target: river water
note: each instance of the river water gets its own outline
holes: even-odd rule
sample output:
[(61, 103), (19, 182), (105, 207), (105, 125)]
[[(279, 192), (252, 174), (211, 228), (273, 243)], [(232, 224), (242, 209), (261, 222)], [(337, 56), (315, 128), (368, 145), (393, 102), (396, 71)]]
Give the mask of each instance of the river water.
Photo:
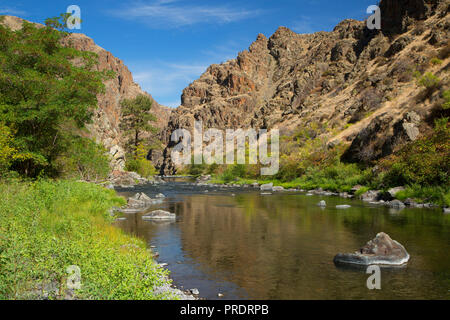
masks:
[[(145, 239), (159, 254), (158, 263), (166, 263), (176, 286), (186, 289), (197, 288), (202, 298), (219, 300), (218, 293), (223, 294), (224, 299), (450, 299), (450, 215), (444, 215), (440, 209), (406, 209), (399, 211), (338, 197), (310, 196), (300, 193), (285, 192), (263, 195), (257, 189), (202, 187), (183, 182), (172, 182), (162, 185), (136, 187), (130, 190), (118, 189), (119, 194), (129, 196), (141, 191), (152, 197), (161, 192), (167, 196), (162, 204), (156, 205), (149, 210), (161, 209), (176, 213), (178, 219), (174, 222), (160, 222), (142, 221), (142, 214), (126, 214), (127, 219), (115, 223), (125, 231)], [(333, 257), (339, 252), (354, 252), (381, 231), (385, 232), (405, 246), (411, 257), (406, 268), (381, 268), (381, 290), (369, 290), (366, 285), (369, 275), (365, 269), (345, 268), (334, 266)], [(351, 209), (336, 209), (337, 204), (351, 204)], [(321, 208), (316, 205), (321, 199), (327, 202), (327, 208)]]

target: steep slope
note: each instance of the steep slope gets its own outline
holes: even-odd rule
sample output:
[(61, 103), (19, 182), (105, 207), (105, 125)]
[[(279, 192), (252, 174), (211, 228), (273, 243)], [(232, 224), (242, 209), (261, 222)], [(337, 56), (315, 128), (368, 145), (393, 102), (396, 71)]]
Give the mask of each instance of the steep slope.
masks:
[[(177, 128), (192, 129), (194, 119), (203, 120), (205, 128), (278, 128), (286, 135), (294, 133), (298, 127), (319, 123), (333, 129), (322, 133), (332, 145), (340, 142), (351, 145), (344, 157), (350, 161), (369, 161), (385, 156), (407, 141), (414, 140), (428, 126), (424, 121), (431, 113), (434, 105), (440, 98), (441, 93), (437, 91), (430, 97), (422, 97), (423, 89), (417, 85), (412, 76), (414, 70), (429, 71), (440, 77), (442, 88), (448, 85), (449, 49), (449, 1), (413, 0), (382, 0), (380, 6), (382, 13), (382, 31), (368, 30), (364, 21), (346, 20), (338, 24), (332, 32), (320, 32), (312, 34), (298, 34), (282, 26), (268, 39), (261, 33), (248, 50), (239, 53), (237, 58), (219, 65), (211, 65), (203, 75), (184, 90), (182, 96), (182, 105), (173, 112), (162, 136), (168, 146), (164, 153), (164, 163), (161, 168), (162, 173), (174, 173), (176, 169), (170, 159), (170, 135)], [(429, 60), (440, 55), (441, 64), (432, 64)]]
[[(98, 105), (94, 113), (93, 123), (88, 125), (89, 135), (103, 144), (111, 154), (113, 159), (111, 165), (114, 170), (123, 171), (125, 153), (123, 148), (125, 143), (123, 134), (119, 126), (121, 119), (121, 112), (120, 101), (125, 98), (133, 98), (140, 94), (147, 94), (153, 101), (153, 107), (152, 111), (158, 119), (158, 122), (154, 125), (161, 129), (166, 127), (171, 110), (168, 108), (160, 105), (147, 93), (142, 90), (139, 85), (134, 82), (131, 73), (121, 60), (115, 57), (109, 52), (99, 46), (90, 38), (83, 34), (73, 33), (68, 39), (77, 50), (95, 52), (98, 56), (98, 63), (95, 67), (98, 71), (111, 70), (115, 72), (115, 77), (105, 82), (105, 93), (98, 95)], [(20, 29), (24, 20), (20, 18), (12, 16), (5, 16), (3, 23), (13, 30)]]

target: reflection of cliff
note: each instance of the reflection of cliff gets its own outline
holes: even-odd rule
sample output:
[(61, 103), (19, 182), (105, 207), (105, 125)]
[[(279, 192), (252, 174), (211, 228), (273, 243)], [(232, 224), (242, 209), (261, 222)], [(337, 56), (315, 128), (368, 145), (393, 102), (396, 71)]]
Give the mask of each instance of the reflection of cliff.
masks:
[[(416, 265), (429, 270), (434, 268), (438, 271), (446, 270), (445, 264), (435, 265), (436, 258), (432, 252), (425, 253), (428, 239), (433, 238), (442, 245), (441, 230), (450, 228), (448, 224), (436, 229), (435, 221), (429, 220), (430, 225), (417, 224), (413, 212), (401, 223), (382, 208), (376, 215), (368, 213), (369, 209), (354, 208), (347, 211), (326, 212), (315, 206), (316, 199), (311, 200), (288, 196), (281, 196), (266, 198), (253, 195), (243, 195), (236, 198), (221, 196), (192, 196), (177, 204), (175, 210), (183, 219), (178, 225), (181, 230), (183, 250), (192, 258), (205, 267), (205, 272), (217, 271), (225, 276), (225, 280), (232, 281), (247, 290), (250, 296), (257, 299), (282, 299), (339, 298), (364, 297), (368, 294), (365, 286), (366, 276), (364, 272), (348, 272), (336, 269), (332, 261), (334, 255), (338, 252), (348, 250), (356, 250), (381, 228), (409, 246), (410, 254), (420, 250), (421, 254), (414, 257)], [(398, 293), (391, 291), (381, 293), (373, 297), (394, 298), (396, 294), (405, 295), (420, 292), (420, 284), (411, 283), (412, 290)], [(399, 273), (390, 273), (386, 275), (387, 280), (392, 277), (399, 283), (407, 283), (415, 270)], [(437, 286), (434, 274), (420, 274), (433, 286)], [(415, 228), (423, 229), (427, 234), (420, 234), (412, 240), (410, 231)], [(355, 292), (347, 292), (355, 282), (362, 284), (354, 288)]]

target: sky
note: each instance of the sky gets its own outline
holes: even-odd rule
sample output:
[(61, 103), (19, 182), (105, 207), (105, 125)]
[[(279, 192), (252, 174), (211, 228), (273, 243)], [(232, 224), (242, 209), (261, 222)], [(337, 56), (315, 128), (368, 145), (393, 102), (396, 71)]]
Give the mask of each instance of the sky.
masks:
[(239, 52), (247, 49), (260, 32), (269, 38), (279, 26), (285, 26), (298, 33), (310, 33), (320, 31), (332, 31), (336, 24), (347, 18), (362, 20), (368, 17), (366, 10), (369, 5), (376, 4), (377, 0), (281, 0), (275, 1), (253, 0), (242, 1), (228, 0), (220, 1), (208, 0), (44, 0), (0, 0), (0, 15), (14, 15), (35, 22), (43, 23), (47, 17), (54, 17), (65, 12), (70, 5), (77, 5), (81, 11), (81, 29), (72, 31), (83, 33), (94, 39), (97, 44), (123, 60), (133, 74), (134, 79), (162, 105), (177, 107), (180, 103), (181, 91), (201, 75), (212, 64), (218, 64), (236, 57)]

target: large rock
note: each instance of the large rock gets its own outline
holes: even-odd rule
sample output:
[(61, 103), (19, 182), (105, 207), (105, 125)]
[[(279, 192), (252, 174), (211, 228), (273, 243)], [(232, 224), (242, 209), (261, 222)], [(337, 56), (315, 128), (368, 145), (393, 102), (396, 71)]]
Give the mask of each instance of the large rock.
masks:
[(150, 212), (150, 213), (143, 216), (142, 217), (143, 220), (174, 220), (176, 219), (176, 215), (172, 213), (162, 210), (157, 210)]
[(374, 265), (372, 264), (385, 265), (403, 265), (407, 263), (410, 257), (407, 251), (401, 244), (396, 241), (391, 239), (390, 236), (382, 232), (377, 234), (375, 238), (371, 240), (363, 247), (358, 251), (354, 253), (340, 253), (335, 256), (334, 261), (337, 264)]
[(360, 196), (361, 200), (367, 202), (373, 202), (379, 200), (379, 199), (381, 195), (380, 191), (368, 190), (370, 191), (368, 191)]
[(387, 203), (388, 207), (395, 209), (402, 209), (406, 207), (404, 203), (398, 200), (394, 200), (392, 201), (391, 201)]
[(273, 183), (268, 183), (270, 184), (265, 184), (261, 185), (260, 190), (263, 191), (272, 191), (273, 189)]

